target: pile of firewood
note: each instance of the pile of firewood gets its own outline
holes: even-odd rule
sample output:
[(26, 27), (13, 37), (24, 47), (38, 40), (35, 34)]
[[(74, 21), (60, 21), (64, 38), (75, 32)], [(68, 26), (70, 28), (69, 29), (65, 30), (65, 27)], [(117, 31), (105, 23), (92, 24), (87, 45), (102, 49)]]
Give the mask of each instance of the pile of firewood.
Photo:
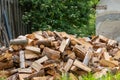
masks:
[(76, 36), (72, 35), (68, 35), (67, 33), (63, 32), (59, 32), (53, 31), (55, 32), (49, 31), (39, 31), (31, 34), (28, 34), (24, 36), (20, 36), (16, 39), (11, 40), (10, 42), (10, 46), (7, 50), (5, 47), (0, 48), (0, 77), (4, 77), (3, 76), (7, 77), (7, 80), (25, 80), (23, 79), (32, 80), (49, 80), (60, 79), (60, 75), (63, 73), (70, 73), (70, 76), (72, 76), (72, 80), (77, 80), (77, 78), (73, 75), (77, 75), (80, 76), (88, 73), (89, 72), (93, 73), (96, 78), (98, 78), (104, 75), (109, 71), (110, 71), (115, 74), (119, 70), (120, 56), (120, 47), (118, 42), (114, 40), (109, 39), (101, 35), (97, 36), (93, 36), (91, 39), (87, 37), (81, 38), (76, 38)]

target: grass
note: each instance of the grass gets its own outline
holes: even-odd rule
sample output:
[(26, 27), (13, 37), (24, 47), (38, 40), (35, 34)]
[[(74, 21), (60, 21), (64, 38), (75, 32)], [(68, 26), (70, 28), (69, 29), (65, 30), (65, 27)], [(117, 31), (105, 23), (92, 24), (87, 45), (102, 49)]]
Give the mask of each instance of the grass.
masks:
[(0, 79), (1, 80), (7, 80), (3, 77), (1, 78)]
[[(80, 77), (77, 78), (79, 79), (75, 79), (75, 75), (74, 77), (74, 80), (120, 80), (120, 73), (115, 74), (117, 75), (111, 75), (113, 74), (109, 73), (107, 75), (100, 77), (102, 78), (96, 79), (95, 78), (93, 75), (94, 74), (89, 73), (88, 75)], [(60, 80), (73, 80), (73, 78), (71, 78), (71, 76), (70, 76), (66, 73), (62, 73)], [(7, 80), (4, 78), (0, 78), (0, 80)], [(74, 76), (72, 76), (72, 77), (73, 77)]]
[[(120, 73), (115, 74), (117, 75), (113, 75), (110, 73), (105, 74), (107, 75), (100, 77), (102, 78), (97, 79), (92, 75), (94, 74), (89, 73), (89, 74), (78, 78), (78, 80), (120, 80)], [(67, 74), (63, 75), (62, 76), (61, 80), (69, 80), (73, 80), (69, 78), (71, 77), (67, 76), (65, 75)], [(75, 78), (74, 80), (76, 80)]]

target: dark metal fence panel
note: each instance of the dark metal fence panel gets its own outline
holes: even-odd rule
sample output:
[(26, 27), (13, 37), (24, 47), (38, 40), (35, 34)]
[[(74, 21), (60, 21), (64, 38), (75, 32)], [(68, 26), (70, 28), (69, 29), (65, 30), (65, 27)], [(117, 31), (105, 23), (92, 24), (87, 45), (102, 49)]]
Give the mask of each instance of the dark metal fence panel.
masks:
[(23, 35), (27, 33), (27, 28), (23, 25), (22, 20), (22, 12), (20, 7), (19, 6), (19, 0), (0, 0), (0, 26), (4, 26), (2, 25), (3, 23), (3, 11), (5, 10), (8, 20), (8, 24), (9, 24), (11, 30), (12, 38), (14, 38), (18, 36), (19, 35)]

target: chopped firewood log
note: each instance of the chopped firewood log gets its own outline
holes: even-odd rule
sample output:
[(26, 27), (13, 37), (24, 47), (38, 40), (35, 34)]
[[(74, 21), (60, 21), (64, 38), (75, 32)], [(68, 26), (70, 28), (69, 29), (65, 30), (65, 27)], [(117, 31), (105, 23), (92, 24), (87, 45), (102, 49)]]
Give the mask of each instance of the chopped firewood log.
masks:
[(25, 35), (28, 39), (35, 39), (35, 35), (33, 34), (29, 34)]
[(43, 57), (33, 62), (31, 66), (33, 68), (37, 71), (39, 71), (42, 67), (43, 69), (43, 65), (40, 63), (42, 63), (47, 60), (48, 60), (48, 57), (46, 56)]
[(41, 70), (43, 67), (43, 65), (41, 64), (39, 64), (35, 62), (33, 62), (31, 66), (31, 67), (37, 71)]
[(68, 60), (64, 68), (64, 71), (67, 72), (68, 72), (71, 67), (73, 63), (73, 60), (72, 59), (68, 59)]
[(31, 75), (29, 74), (19, 74), (19, 80), (25, 80), (23, 79), (27, 77)]
[(35, 41), (32, 39), (28, 39), (28, 44), (26, 45), (30, 46), (34, 46)]
[(53, 43), (52, 41), (52, 46), (56, 47), (55, 48), (55, 49), (59, 49), (60, 44), (59, 41), (54, 41)]
[(51, 31), (47, 31), (48, 35), (50, 36), (54, 36), (55, 35), (54, 32)]
[(103, 42), (107, 42), (106, 43), (108, 42), (108, 38), (105, 37), (101, 35), (99, 35), (99, 39)]
[(108, 52), (105, 52), (103, 53), (105, 60), (110, 60), (111, 57)]
[(41, 40), (38, 40), (36, 44), (39, 45), (43, 45), (48, 47), (49, 46), (50, 48), (51, 44), (51, 40), (45, 39)]
[(50, 69), (46, 71), (46, 75), (47, 74), (54, 76), (56, 72), (56, 70), (54, 69)]
[(120, 50), (115, 54), (114, 59), (115, 59), (119, 60), (120, 58)]
[(83, 46), (79, 45), (75, 45), (73, 49), (73, 50), (76, 54), (76, 56), (80, 58), (82, 60), (83, 60), (85, 56), (87, 51)]
[(63, 39), (59, 49), (59, 51), (63, 53), (65, 49), (69, 44), (70, 43), (70, 39), (66, 39), (66, 40)]
[(83, 64), (88, 65), (89, 62), (92, 56), (92, 53), (89, 51), (88, 51), (85, 56), (84, 61), (83, 59)]
[(54, 77), (51, 77), (47, 80), (54, 80)]
[(76, 76), (72, 73), (69, 74), (71, 80), (78, 80)]
[(85, 71), (90, 72), (91, 72), (91, 68), (89, 68), (89, 67), (85, 65), (81, 62), (76, 59), (73, 64), (79, 68), (80, 68)]
[(88, 49), (93, 47), (93, 45), (88, 42), (87, 43), (84, 39), (80, 38), (79, 37), (79, 41), (80, 41), (82, 46), (84, 46), (88, 51)]
[(43, 69), (44, 68), (56, 67), (58, 65), (56, 63), (52, 63), (50, 64), (44, 65)]
[(45, 38), (41, 35), (43, 34), (33, 33), (35, 37), (35, 39), (40, 40), (44, 39)]
[(28, 50), (32, 51), (36, 53), (39, 53), (40, 55), (40, 48), (32, 46), (26, 46), (25, 49)]
[(73, 65), (70, 70), (73, 71), (75, 71), (79, 68)]
[(25, 68), (25, 60), (24, 51), (22, 49), (19, 53), (20, 59), (20, 68)]
[(18, 72), (21, 73), (32, 73), (32, 69), (31, 68), (27, 68), (21, 69), (22, 68), (18, 69)]
[(3, 54), (1, 55), (0, 56), (0, 61), (11, 60), (12, 58), (12, 54), (7, 51)]
[(9, 71), (11, 74), (14, 74), (18, 72), (18, 67), (17, 69), (13, 69)]
[(34, 77), (44, 76), (45, 74), (44, 70), (41, 70), (38, 72), (33, 73), (23, 79), (27, 80), (30, 80)]
[(18, 73), (17, 73), (15, 74), (14, 74), (8, 77), (6, 80), (17, 80), (18, 78)]
[(109, 39), (107, 45), (109, 46), (113, 46), (113, 47), (117, 45), (117, 41)]
[(71, 38), (69, 39), (73, 40), (79, 44), (83, 44), (76, 38), (68, 35), (65, 37)]
[(73, 59), (73, 60), (76, 59), (75, 53), (73, 52), (67, 55), (69, 56), (66, 57)]
[(35, 53), (35, 52), (29, 50), (25, 50), (25, 59), (32, 59), (37, 58), (41, 55)]
[(22, 48), (22, 46), (20, 45), (11, 45), (11, 48), (16, 51), (23, 49)]
[(93, 43), (93, 47), (95, 48), (99, 48), (102, 47), (100, 48), (106, 47), (106, 43), (102, 43), (101, 42), (97, 43)]
[(6, 69), (10, 68), (14, 66), (13, 61), (14, 60), (9, 60), (11, 61), (4, 62), (0, 62), (0, 70), (5, 69)]
[(31, 80), (47, 80), (47, 77), (43, 76), (45, 77), (33, 77), (33, 79)]
[(28, 41), (27, 39), (12, 39), (14, 40), (10, 40), (10, 44), (13, 45), (25, 45), (29, 42)]
[(92, 57), (92, 61), (91, 59), (92, 64), (98, 63), (99, 61), (100, 60), (96, 57)]
[(43, 37), (48, 38), (49, 38), (49, 36), (47, 32), (45, 31), (43, 31), (42, 34)]
[(1, 72), (0, 70), (0, 78), (3, 77), (7, 77), (11, 75), (12, 74), (8, 71), (6, 71), (2, 70)]
[(25, 63), (25, 67), (30, 67), (32, 65), (32, 61), (26, 60)]
[(58, 32), (54, 31), (55, 35), (60, 38), (58, 39), (60, 40), (64, 39), (62, 37)]
[(47, 57), (54, 60), (58, 60), (60, 57), (60, 52), (49, 48), (47, 47), (45, 47), (42, 53), (42, 55), (47, 55)]
[(103, 76), (107, 74), (108, 69), (104, 68), (106, 69), (101, 70), (100, 72), (96, 72), (93, 76), (97, 79), (102, 77)]
[(78, 43), (77, 42), (73, 40), (71, 40), (70, 44), (74, 46)]
[(45, 46), (41, 44), (39, 47), (41, 48), (39, 49), (44, 49), (45, 47)]
[(41, 58), (35, 61), (35, 62), (39, 64), (44, 62), (45, 61), (49, 59), (47, 58), (49, 57), (45, 56)]
[(101, 59), (100, 62), (101, 65), (104, 66), (109, 67), (113, 67), (118, 66), (116, 64), (111, 61), (103, 59)]

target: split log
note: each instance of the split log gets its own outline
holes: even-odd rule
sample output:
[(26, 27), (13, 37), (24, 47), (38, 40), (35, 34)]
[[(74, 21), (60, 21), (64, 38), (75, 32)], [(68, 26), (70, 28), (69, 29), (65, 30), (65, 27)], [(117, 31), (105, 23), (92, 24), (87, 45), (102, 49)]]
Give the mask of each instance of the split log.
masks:
[(17, 73), (15, 74), (14, 74), (8, 77), (6, 80), (17, 80), (18, 78), (18, 73)]
[(36, 53), (39, 53), (40, 55), (40, 48), (32, 46), (26, 46), (25, 49), (28, 50), (32, 51)]
[(117, 41), (109, 39), (107, 45), (110, 46), (115, 47), (117, 45)]
[(115, 59), (119, 60), (120, 58), (120, 50), (115, 54), (114, 59)]
[(29, 42), (28, 41), (27, 39), (12, 39), (14, 40), (10, 40), (10, 44), (13, 45), (25, 45)]
[(66, 57), (73, 59), (73, 60), (76, 59), (75, 53), (73, 52), (67, 55), (69, 56)]
[(59, 36), (59, 40), (60, 40), (64, 39), (62, 37), (58, 32), (54, 31), (54, 33), (55, 33), (58, 38)]
[(24, 51), (22, 49), (19, 53), (20, 59), (20, 68), (25, 68), (25, 62)]
[(84, 47), (79, 45), (75, 45), (73, 49), (73, 50), (76, 54), (76, 56), (80, 58), (82, 60), (83, 60), (85, 56), (87, 51)]
[(107, 67), (116, 67), (117, 65), (111, 61), (103, 59), (101, 59), (100, 62), (101, 65)]
[(99, 39), (103, 42), (107, 42), (106, 43), (108, 42), (108, 38), (105, 37), (101, 35), (99, 35)]
[(63, 53), (65, 49), (69, 44), (70, 43), (70, 39), (65, 39), (67, 40), (62, 40), (62, 42), (60, 46), (59, 51), (61, 51)]
[(46, 61), (47, 59), (48, 61), (48, 57), (46, 56), (43, 57), (35, 61), (36, 63), (40, 64)]
[(105, 60), (110, 60), (111, 57), (108, 52), (105, 52), (103, 53)]
[(11, 45), (11, 47), (14, 51), (18, 51), (22, 49), (22, 46), (20, 45)]
[(83, 64), (88, 65), (89, 62), (92, 56), (92, 54), (89, 50), (85, 56), (84, 61), (83, 59)]
[(52, 41), (48, 39), (44, 39), (42, 40), (38, 40), (36, 44), (39, 45), (43, 45), (49, 47), (50, 47), (52, 42), (50, 42)]
[(40, 55), (35, 53), (35, 52), (29, 50), (25, 50), (25, 59), (32, 59), (40, 57)]
[(39, 72), (35, 72), (28, 76), (23, 79), (27, 80), (30, 80), (34, 77), (44, 76), (45, 74), (44, 70), (40, 70)]
[(96, 79), (101, 78), (101, 77), (106, 75), (108, 70), (109, 69), (103, 69), (102, 71), (98, 72), (97, 72), (93, 75)]
[(39, 64), (35, 62), (33, 62), (31, 66), (31, 67), (37, 71), (41, 70), (43, 67), (43, 65), (41, 64)]
[(68, 60), (64, 68), (64, 71), (67, 72), (68, 72), (71, 67), (73, 63), (73, 60), (72, 59), (68, 59)]
[(32, 63), (31, 67), (37, 71), (39, 71), (42, 67), (43, 69), (43, 65), (40, 63), (42, 63), (47, 60), (48, 60), (48, 57), (46, 56), (43, 57), (37, 60)]
[(0, 56), (0, 61), (4, 62), (6, 59), (7, 61), (12, 59), (12, 54), (7, 51), (1, 55)]
[(14, 60), (9, 60), (11, 61), (4, 62), (0, 62), (0, 70), (5, 69), (12, 68), (14, 66), (13, 61)]
[(93, 45), (88, 42), (87, 42), (82, 38), (78, 38), (78, 39), (81, 43), (82, 46), (84, 46), (84, 48), (88, 50), (89, 49), (93, 47)]
[(12, 74), (8, 71), (3, 71), (5, 70), (1, 71), (0, 72), (0, 78), (3, 77), (7, 77), (11, 75)]
[(31, 80), (47, 80), (47, 77), (43, 76), (45, 77), (35, 77)]
[(53, 63), (45, 65), (44, 66), (43, 68), (45, 69), (46, 68), (53, 68), (57, 66), (57, 64), (56, 63)]
[(31, 75), (29, 74), (19, 74), (19, 80), (25, 80), (23, 79), (27, 77)]
[(73, 71), (75, 71), (79, 68), (73, 65), (70, 70)]
[(45, 31), (43, 31), (42, 34), (43, 37), (48, 38), (49, 38), (49, 36), (47, 32)]
[(42, 55), (47, 55), (47, 57), (54, 60), (58, 60), (60, 57), (60, 52), (49, 48), (47, 47), (45, 47), (42, 53)]
[(89, 67), (85, 65), (81, 62), (76, 59), (73, 64), (78, 67), (85, 71), (90, 72), (91, 72), (91, 68), (89, 68)]
[(30, 68), (25, 68), (23, 69), (18, 69), (18, 72), (21, 73), (32, 73), (32, 69)]

